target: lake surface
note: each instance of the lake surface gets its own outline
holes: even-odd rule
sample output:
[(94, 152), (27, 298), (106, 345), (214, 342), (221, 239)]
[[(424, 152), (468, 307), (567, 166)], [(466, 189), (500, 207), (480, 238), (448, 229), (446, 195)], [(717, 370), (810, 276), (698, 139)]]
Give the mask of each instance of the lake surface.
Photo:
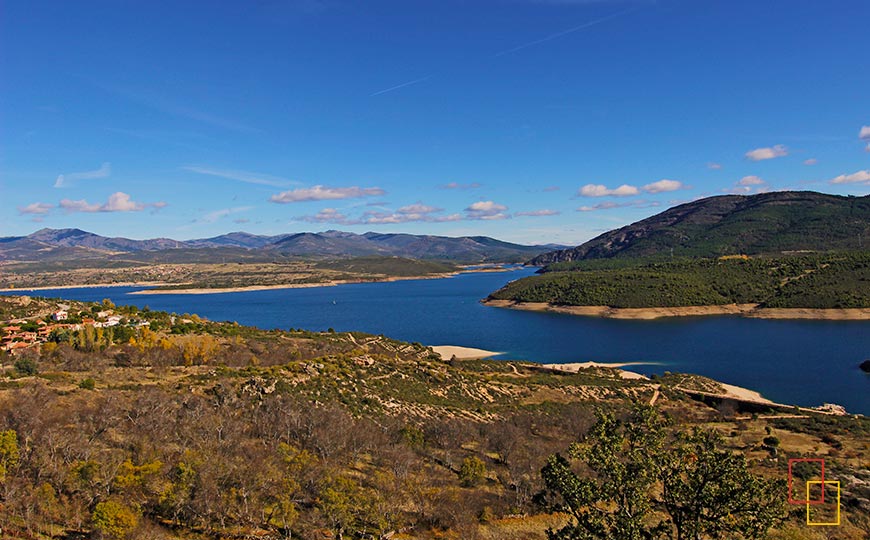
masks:
[(303, 328), (313, 330), (362, 331), (430, 345), (450, 344), (500, 351), (503, 359), (526, 359), (549, 364), (586, 361), (645, 363), (630, 369), (649, 375), (669, 371), (695, 373), (759, 391), (771, 400), (813, 407), (828, 402), (844, 405), (848, 411), (870, 415), (870, 377), (856, 367), (870, 356), (870, 321), (793, 321), (752, 319), (725, 316), (629, 321), (511, 310), (483, 306), (478, 301), (507, 282), (532, 273), (531, 268), (504, 273), (470, 273), (447, 279), (419, 280), (203, 295), (128, 295), (139, 288), (119, 287), (34, 291), (34, 295), (92, 301), (110, 298), (112, 302), (180, 313), (195, 313), (213, 320), (228, 320), (264, 328)]

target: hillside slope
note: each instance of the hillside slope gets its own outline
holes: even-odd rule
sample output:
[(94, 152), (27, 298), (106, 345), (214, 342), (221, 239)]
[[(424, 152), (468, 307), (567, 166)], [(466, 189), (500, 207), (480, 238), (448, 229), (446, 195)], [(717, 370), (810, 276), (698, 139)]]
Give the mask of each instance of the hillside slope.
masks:
[(857, 197), (807, 192), (773, 192), (749, 196), (729, 195), (711, 197), (680, 205), (638, 222), (603, 234), (577, 247), (543, 254), (530, 260), (528, 264), (541, 266), (559, 262), (617, 257), (648, 257), (663, 256), (714, 257), (732, 254), (757, 254), (807, 250), (811, 251), (852, 250), (870, 246), (870, 196)]
[(738, 259), (682, 259), (671, 261), (630, 260), (588, 261), (554, 264), (546, 273), (514, 281), (490, 295), (489, 300), (529, 303), (545, 303), (555, 306), (604, 306), (612, 308), (662, 308), (696, 306), (755, 305), (761, 308), (809, 309), (820, 310), (863, 310), (855, 318), (866, 318), (870, 307), (870, 251), (770, 258)]

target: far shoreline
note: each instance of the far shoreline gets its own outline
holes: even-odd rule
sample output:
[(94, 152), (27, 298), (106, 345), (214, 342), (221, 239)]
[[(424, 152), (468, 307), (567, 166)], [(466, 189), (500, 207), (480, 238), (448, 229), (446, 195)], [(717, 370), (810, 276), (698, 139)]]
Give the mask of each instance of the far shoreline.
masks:
[[(196, 287), (184, 288), (148, 288), (143, 290), (130, 292), (129, 295), (159, 295), (178, 294), (195, 295), (261, 291), (283, 289), (323, 287), (329, 287), (350, 284), (373, 283), (382, 283), (411, 280), (445, 279), (464, 274), (477, 273), (510, 272), (517, 269), (507, 265), (476, 268), (462, 267), (460, 271), (416, 276), (387, 276), (382, 278), (368, 279), (333, 280), (309, 283), (294, 283), (213, 288)], [(133, 287), (169, 287), (186, 285), (182, 283), (152, 282), (114, 282), (106, 283), (27, 287), (0, 288), (0, 293), (16, 293), (24, 295), (29, 292), (49, 290), (59, 290), (89, 288)]]
[(847, 321), (870, 320), (870, 308), (817, 309), (813, 308), (763, 308), (756, 304), (736, 304), (701, 306), (660, 307), (640, 308), (614, 308), (607, 306), (563, 306), (540, 302), (519, 302), (508, 300), (486, 299), (481, 302), (488, 306), (529, 311), (548, 312), (582, 316), (630, 320), (651, 320), (663, 318), (726, 315), (734, 315), (751, 318), (799, 320), (828, 320)]

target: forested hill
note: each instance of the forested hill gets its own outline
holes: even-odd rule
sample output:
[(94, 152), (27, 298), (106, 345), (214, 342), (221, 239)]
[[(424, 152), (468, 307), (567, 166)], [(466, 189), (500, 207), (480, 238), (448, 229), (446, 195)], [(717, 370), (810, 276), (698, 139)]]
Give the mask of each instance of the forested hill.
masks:
[(854, 250), (870, 246), (870, 196), (857, 197), (833, 195), (807, 191), (802, 192), (784, 191), (745, 196), (739, 195), (715, 196), (680, 205), (638, 222), (603, 234), (577, 247), (543, 254), (531, 259), (528, 264), (541, 266), (558, 262), (617, 257), (650, 257), (661, 256), (716, 257), (724, 255), (778, 253), (786, 251), (804, 251)]
[(646, 308), (725, 305), (730, 304), (756, 304), (764, 308), (836, 309), (870, 308), (870, 251), (773, 257), (734, 257), (672, 260), (626, 259), (591, 260), (559, 263), (548, 266), (543, 274), (514, 281), (492, 294), (488, 299), (530, 303), (546, 303), (559, 306), (608, 306), (612, 308)]

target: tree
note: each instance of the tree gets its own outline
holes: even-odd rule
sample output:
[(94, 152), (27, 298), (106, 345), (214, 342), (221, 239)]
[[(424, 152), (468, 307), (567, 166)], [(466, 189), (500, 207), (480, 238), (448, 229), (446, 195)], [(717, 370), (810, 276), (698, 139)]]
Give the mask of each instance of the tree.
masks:
[(756, 538), (764, 537), (769, 528), (776, 524), (785, 513), (782, 483), (765, 479), (750, 473), (744, 456), (720, 448), (724, 441), (716, 431), (696, 429), (689, 433), (678, 433), (675, 448), (661, 459), (660, 475), (663, 489), (662, 502), (670, 518), (678, 540), (700, 540), (706, 538), (722, 538), (725, 534)]
[(459, 478), (463, 486), (471, 487), (479, 483), (486, 476), (486, 467), (483, 461), (473, 455), (464, 459), (460, 468), (459, 474)]
[(96, 505), (92, 515), (92, 521), (95, 529), (105, 538), (118, 539), (124, 538), (128, 536), (138, 524), (138, 514), (126, 506), (115, 501), (110, 500)]
[[(764, 479), (751, 473), (743, 456), (721, 448), (723, 440), (716, 431), (695, 429), (690, 432), (668, 432), (668, 422), (653, 407), (637, 406), (625, 422), (617, 420), (613, 414), (597, 412), (598, 419), (582, 444), (575, 443), (568, 450), (568, 458), (558, 455), (551, 456), (542, 472), (547, 487), (561, 497), (564, 509), (573, 515), (573, 521), (558, 531), (548, 530), (550, 540), (582, 540), (589, 539), (642, 540), (662, 538), (681, 540), (694, 540), (727, 538), (759, 538), (786, 516), (781, 483)], [(579, 465), (587, 470), (580, 476), (571, 465)]]
[(19, 458), (19, 451), (17, 434), (15, 430), (0, 431), (0, 482), (4, 481), (10, 469), (14, 468), (18, 464)]
[(573, 516), (573, 521), (558, 531), (548, 530), (547, 535), (552, 540), (580, 540), (590, 539), (639, 540), (656, 538), (664, 531), (665, 525), (662, 520), (651, 520), (653, 509), (650, 493), (656, 482), (655, 457), (661, 454), (664, 440), (663, 421), (652, 408), (637, 408), (626, 423), (618, 421), (612, 413), (597, 412), (598, 421), (593, 425), (584, 444), (574, 443), (568, 450), (568, 458), (583, 462), (590, 473), (582, 477), (575, 473), (569, 460), (558, 454), (551, 456), (541, 473), (547, 487), (562, 496), (563, 508)]

